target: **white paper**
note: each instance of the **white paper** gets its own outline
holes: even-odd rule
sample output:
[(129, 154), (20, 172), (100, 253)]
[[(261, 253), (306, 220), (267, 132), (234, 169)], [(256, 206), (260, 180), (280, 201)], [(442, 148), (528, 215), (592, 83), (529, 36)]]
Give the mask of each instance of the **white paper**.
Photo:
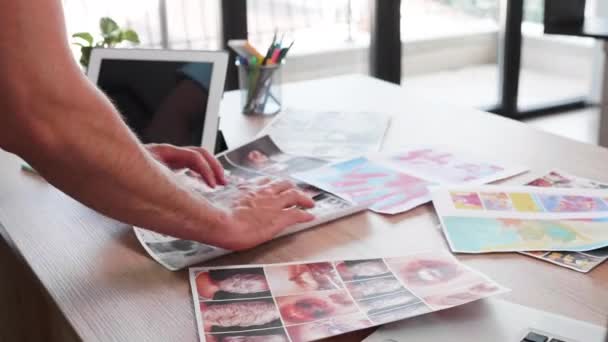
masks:
[(324, 159), (342, 159), (366, 154), (379, 151), (390, 122), (390, 115), (384, 113), (370, 112), (356, 112), (318, 111), (288, 109), (280, 114), (262, 131), (261, 135), (269, 135), (285, 151), (295, 155), (312, 156)]

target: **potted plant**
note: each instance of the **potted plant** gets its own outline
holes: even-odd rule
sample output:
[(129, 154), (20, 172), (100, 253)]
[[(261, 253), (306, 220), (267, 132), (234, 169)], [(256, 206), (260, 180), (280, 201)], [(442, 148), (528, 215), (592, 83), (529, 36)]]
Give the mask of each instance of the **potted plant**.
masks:
[(85, 69), (88, 68), (91, 52), (93, 48), (109, 48), (114, 47), (123, 42), (129, 42), (133, 45), (138, 45), (140, 42), (138, 34), (133, 30), (129, 28), (122, 28), (112, 19), (108, 17), (101, 17), (99, 24), (101, 35), (96, 41), (92, 34), (88, 32), (79, 32), (72, 35), (74, 39), (73, 44), (79, 46), (81, 52), (80, 63)]

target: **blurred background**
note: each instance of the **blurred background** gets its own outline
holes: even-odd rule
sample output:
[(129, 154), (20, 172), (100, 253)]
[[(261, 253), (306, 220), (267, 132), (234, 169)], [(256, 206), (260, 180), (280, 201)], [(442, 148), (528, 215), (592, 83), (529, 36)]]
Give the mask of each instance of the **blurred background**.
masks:
[[(402, 46), (401, 85), (408, 90), (435, 101), (445, 102), (488, 110), (499, 103), (499, 49), (505, 0), (402, 0), (400, 26)], [(263, 50), (269, 44), (276, 29), (287, 34), (285, 39), (296, 41), (285, 69), (284, 82), (299, 81), (344, 74), (359, 73), (368, 74), (370, 69), (369, 53), (374, 0), (248, 0), (246, 4), (248, 37), (253, 44)], [(547, 115), (506, 115), (521, 119), (540, 128), (586, 142), (597, 143), (599, 112), (598, 103), (602, 62), (600, 43), (588, 38), (543, 35), (543, 0), (524, 0), (519, 91), (517, 106), (521, 108), (536, 108), (573, 99), (585, 98), (585, 106), (576, 110), (551, 112)], [(222, 47), (221, 0), (104, 0), (63, 0), (65, 14), (69, 33), (98, 30), (98, 19), (109, 15), (122, 25), (133, 28), (139, 33), (141, 47), (180, 49), (218, 49)], [(608, 4), (600, 4), (600, 0), (588, 0), (586, 10), (591, 15), (608, 14)]]

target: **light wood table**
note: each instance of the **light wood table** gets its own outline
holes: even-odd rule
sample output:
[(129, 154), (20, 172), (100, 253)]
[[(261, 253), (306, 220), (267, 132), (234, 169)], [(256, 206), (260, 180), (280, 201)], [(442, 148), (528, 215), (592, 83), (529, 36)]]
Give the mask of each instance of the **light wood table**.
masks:
[[(29, 334), (36, 332), (63, 340), (78, 336), (85, 340), (145, 341), (194, 341), (197, 337), (193, 308), (186, 272), (168, 272), (146, 255), (127, 226), (104, 217), (70, 199), (43, 181), (21, 171), (18, 159), (2, 151), (0, 155), (0, 220), (5, 228), (3, 234), (9, 241), (3, 243), (0, 256), (0, 278), (3, 301), (0, 305), (5, 316), (0, 325), (12, 320), (12, 330), (25, 323)], [(362, 76), (348, 76), (284, 85), (284, 101), (289, 107), (393, 112), (393, 120), (384, 145), (384, 149), (394, 149), (406, 144), (446, 144), (492, 160), (525, 165), (538, 172), (559, 167), (577, 175), (608, 181), (608, 150), (572, 141), (534, 129), (521, 123), (474, 110), (442, 104), (440, 99), (423, 100), (410, 96), (407, 89)], [(447, 248), (432, 207), (427, 205), (397, 216), (383, 216), (367, 212), (273, 241), (252, 250), (223, 257), (207, 263), (213, 265), (284, 262), (288, 261), (393, 256), (423, 250)], [(471, 256), (459, 255), (459, 259), (514, 290), (505, 296), (509, 300), (598, 324), (604, 324), (608, 315), (608, 265), (603, 265), (588, 274), (582, 274), (517, 254), (509, 253)], [(269, 119), (245, 117), (239, 113), (238, 93), (228, 93), (223, 101), (221, 126), (230, 146), (247, 142)], [(368, 332), (346, 335), (343, 340), (359, 339)], [(522, 181), (522, 177), (508, 180), (516, 185)]]

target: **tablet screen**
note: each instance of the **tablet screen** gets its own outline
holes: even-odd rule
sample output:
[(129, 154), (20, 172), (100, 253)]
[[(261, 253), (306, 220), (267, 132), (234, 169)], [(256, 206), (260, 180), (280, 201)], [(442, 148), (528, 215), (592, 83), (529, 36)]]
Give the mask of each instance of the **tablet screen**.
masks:
[(102, 59), (97, 84), (109, 97), (119, 110), (126, 122), (144, 143), (168, 143), (180, 146), (193, 145), (200, 146), (207, 108), (213, 66), (212, 62), (193, 62), (159, 61), (112, 59)]

